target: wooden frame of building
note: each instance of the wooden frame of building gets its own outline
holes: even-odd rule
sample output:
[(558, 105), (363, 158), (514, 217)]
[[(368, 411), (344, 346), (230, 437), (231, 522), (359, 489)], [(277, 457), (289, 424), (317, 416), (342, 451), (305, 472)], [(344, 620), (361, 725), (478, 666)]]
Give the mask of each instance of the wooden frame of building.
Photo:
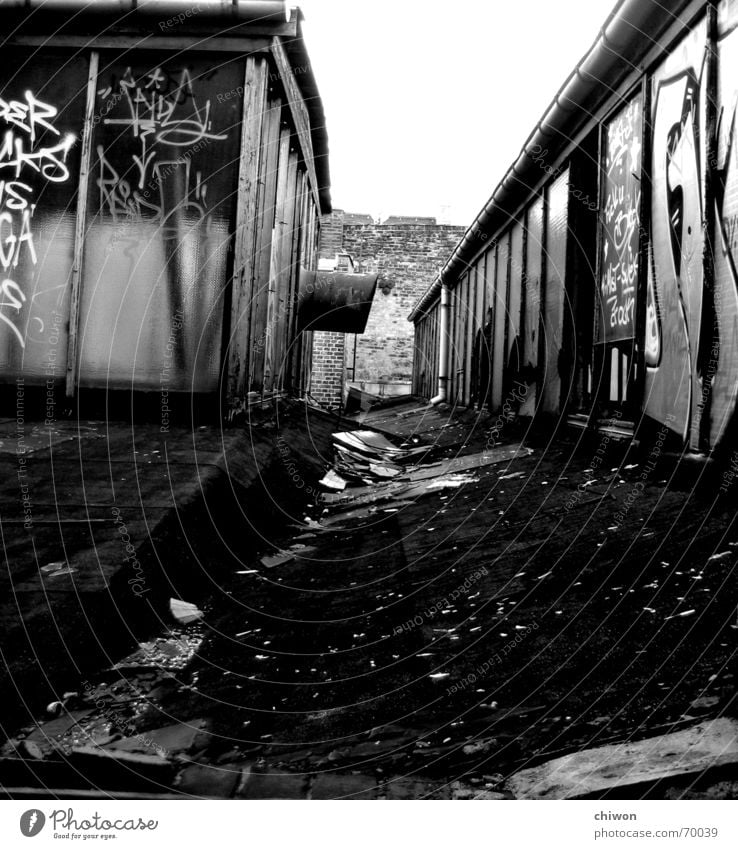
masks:
[(287, 392), (302, 393), (309, 383), (311, 332), (298, 333), (296, 318), (300, 269), (316, 269), (320, 217), (330, 211), (327, 139), (323, 110), (302, 36), (301, 13), (280, 0), (203, 0), (197, 6), (176, 0), (108, 2), (1, 0), (0, 9), (5, 35), (0, 52), (0, 221), (4, 299), (0, 305), (0, 382), (8, 389), (21, 379), (30, 392), (38, 392), (52, 419), (57, 405), (79, 404), (98, 393), (147, 396), (160, 406), (189, 406), (194, 394), (229, 415), (251, 402), (266, 402)]

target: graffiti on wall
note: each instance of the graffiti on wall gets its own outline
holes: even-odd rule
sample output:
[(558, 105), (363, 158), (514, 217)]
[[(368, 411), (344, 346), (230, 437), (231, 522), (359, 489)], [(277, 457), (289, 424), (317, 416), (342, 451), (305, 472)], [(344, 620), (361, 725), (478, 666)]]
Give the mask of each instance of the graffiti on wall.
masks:
[(642, 130), (643, 125), (642, 98), (638, 95), (608, 124), (607, 131), (604, 180), (604, 205), (600, 291), (601, 305), (597, 338), (599, 342), (616, 342), (631, 339), (635, 334), (635, 317), (639, 264), (641, 183)]
[[(33, 220), (43, 183), (64, 183), (69, 179), (68, 156), (76, 140), (72, 134), (62, 134), (55, 124), (58, 109), (38, 98), (28, 89), (21, 100), (0, 98), (0, 126), (4, 126), (0, 149), (0, 270), (3, 279), (0, 283), (0, 320), (9, 330), (12, 338), (22, 350), (26, 344), (26, 328), (22, 323), (22, 312), (30, 294), (25, 291), (18, 271), (20, 266), (35, 267), (38, 263), (38, 255), (35, 244)], [(44, 331), (44, 320), (39, 316), (35, 316), (39, 331)]]
[(738, 31), (732, 29), (720, 43), (720, 84), (717, 134), (718, 140), (717, 159), (712, 164), (715, 170), (715, 207), (718, 230), (716, 241), (715, 262), (713, 355), (707, 371), (715, 370), (710, 387), (709, 407), (710, 417), (710, 439), (714, 443), (719, 441), (735, 410), (738, 391), (738, 125), (738, 92), (735, 81), (738, 70)]
[(690, 35), (681, 50), (675, 51), (654, 79), (652, 159), (652, 187), (650, 261), (646, 309), (646, 338), (645, 342), (646, 382), (645, 412), (658, 421), (666, 424), (683, 438), (696, 443), (703, 377), (700, 352), (703, 305), (703, 227), (704, 124), (705, 28), (703, 24)]
[[(227, 139), (227, 133), (212, 133), (211, 102), (208, 98), (199, 105), (193, 86), (192, 76), (186, 68), (174, 79), (158, 67), (136, 80), (129, 66), (117, 84), (117, 92), (112, 85), (98, 90), (98, 97), (106, 100), (112, 96), (115, 102), (122, 101), (125, 114), (121, 117), (103, 117), (104, 125), (120, 128), (137, 142), (137, 149), (132, 149), (124, 177), (106, 155), (104, 144), (96, 146), (99, 174), (96, 181), (100, 191), (100, 206), (106, 208), (112, 219), (141, 220), (152, 213), (160, 218), (164, 227), (181, 210), (207, 221), (207, 186), (201, 170), (192, 170), (192, 156), (210, 142)], [(181, 189), (176, 205), (167, 207), (167, 181), (181, 167), (185, 177), (173, 179)], [(183, 149), (183, 153), (173, 159), (162, 158), (162, 145)]]
[[(82, 320), (94, 311), (101, 321), (87, 328), (82, 353), (84, 375), (95, 377), (103, 373), (116, 383), (156, 384), (165, 365), (173, 388), (209, 391), (217, 385), (223, 305), (217, 303), (227, 283), (227, 258), (236, 195), (241, 106), (237, 99), (221, 104), (216, 94), (234, 88), (243, 77), (243, 63), (233, 62), (211, 70), (204, 61), (175, 66), (138, 67), (126, 64), (110, 67), (97, 86), (96, 122), (93, 137), (93, 178), (88, 201), (93, 222), (88, 234), (85, 258), (86, 277), (97, 280), (97, 293), (83, 293)], [(175, 314), (181, 316), (182, 329), (168, 352), (158, 342)], [(122, 315), (137, 317), (129, 323), (119, 321)]]

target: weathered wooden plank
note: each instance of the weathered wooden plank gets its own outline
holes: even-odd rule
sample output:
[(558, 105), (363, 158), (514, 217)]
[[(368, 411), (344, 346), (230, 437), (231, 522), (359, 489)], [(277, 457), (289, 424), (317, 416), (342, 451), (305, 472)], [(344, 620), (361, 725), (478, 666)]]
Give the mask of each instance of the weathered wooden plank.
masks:
[(272, 42), (272, 53), (275, 63), (280, 74), (287, 98), (287, 104), (290, 110), (302, 153), (307, 169), (311, 187), (314, 196), (317, 209), (320, 209), (319, 188), (316, 175), (312, 142), (312, 134), (309, 115), (303, 96), (280, 38), (275, 37)]
[[(253, 36), (261, 35), (263, 37), (223, 37), (221, 33), (195, 34), (191, 36), (168, 37), (151, 35), (151, 30), (137, 35), (128, 33), (101, 36), (53, 34), (53, 46), (82, 49), (152, 49), (175, 52), (196, 50), (210, 52), (231, 52), (240, 55), (271, 52), (271, 43), (274, 33), (263, 30), (259, 32), (250, 27)], [(3, 43), (8, 46), (49, 47), (49, 35), (16, 35)]]
[(66, 396), (72, 398), (76, 391), (79, 363), (79, 328), (81, 293), (81, 274), (84, 256), (84, 242), (86, 222), (89, 179), (91, 167), (91, 154), (96, 91), (99, 66), (99, 53), (93, 50), (90, 55), (85, 113), (82, 141), (76, 215), (74, 250), (70, 287), (70, 306), (66, 374)]
[(280, 100), (270, 102), (264, 117), (263, 142), (259, 180), (263, 201), (259, 206), (255, 252), (255, 282), (251, 297), (249, 324), (251, 349), (248, 384), (249, 392), (262, 392), (267, 334), (267, 316), (272, 234), (275, 217), (275, 205), (282, 106)]
[(274, 224), (274, 231), (271, 244), (265, 336), (266, 341), (263, 382), (263, 393), (270, 392), (274, 386), (275, 369), (279, 366), (274, 360), (278, 352), (275, 331), (278, 323), (280, 273), (283, 263), (284, 224), (287, 213), (289, 188), (291, 131), (285, 126), (280, 133), (279, 154), (277, 172), (277, 185)]
[(239, 169), (230, 325), (229, 366), (229, 401), (232, 405), (245, 396), (251, 346), (249, 314), (254, 290), (258, 283), (256, 276), (256, 230), (260, 202), (264, 203), (264, 193), (258, 184), (263, 151), (264, 110), (266, 105), (268, 68), (266, 60), (247, 57), (245, 69), (242, 132)]
[(295, 248), (295, 223), (297, 208), (297, 192), (298, 156), (296, 151), (291, 151), (288, 159), (287, 190), (283, 213), (277, 220), (275, 226), (275, 236), (278, 242), (276, 274), (276, 296), (277, 310), (275, 322), (273, 347), (275, 387), (283, 391), (286, 375), (288, 350), (290, 341), (288, 337), (289, 321), (292, 306), (291, 299), (294, 268), (297, 260)]

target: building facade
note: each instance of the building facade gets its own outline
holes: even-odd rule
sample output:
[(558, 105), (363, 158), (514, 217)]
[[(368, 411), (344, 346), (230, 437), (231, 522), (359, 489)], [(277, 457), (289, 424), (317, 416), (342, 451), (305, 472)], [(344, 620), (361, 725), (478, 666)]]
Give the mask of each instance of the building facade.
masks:
[(159, 396), (162, 402), (197, 395), (213, 409), (232, 412), (251, 402), (269, 400), (285, 392), (301, 392), (309, 381), (311, 333), (296, 333), (299, 268), (316, 268), (320, 217), (330, 211), (327, 141), (322, 107), (302, 37), (301, 14), (283, 2), (200, 2), (44, 3), (4, 0), (0, 5), (5, 34), (0, 75), (0, 234), (4, 297), (0, 307), (0, 379), (6, 386), (20, 379), (56, 404), (78, 403), (96, 391)]
[(735, 431), (738, 384), (738, 280), (735, 223), (738, 212), (738, 173), (735, 142), (738, 87), (738, 2), (673, 2), (668, 9), (654, 0), (622, 0), (614, 10), (589, 53), (571, 75), (489, 201), (410, 315), (415, 327), (414, 391), (464, 405), (485, 405), (496, 412), (513, 402), (525, 415), (537, 413), (592, 424), (614, 417), (634, 425), (658, 427), (692, 451), (710, 451)]

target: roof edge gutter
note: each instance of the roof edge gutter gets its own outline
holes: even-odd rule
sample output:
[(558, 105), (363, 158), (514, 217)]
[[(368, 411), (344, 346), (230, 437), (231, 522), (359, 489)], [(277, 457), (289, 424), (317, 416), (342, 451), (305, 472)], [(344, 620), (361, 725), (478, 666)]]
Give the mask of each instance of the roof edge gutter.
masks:
[[(553, 159), (571, 133), (566, 129), (602, 81), (608, 80), (608, 89), (614, 89), (645, 55), (629, 55), (628, 48), (634, 33), (648, 33), (653, 45), (679, 19), (681, 14), (694, 4), (694, 0), (672, 0), (671, 8), (666, 10), (661, 0), (622, 0), (606, 21), (594, 43), (567, 79), (525, 143), (518, 157), (497, 186), (492, 195), (463, 236), (437, 277), (415, 305), (407, 319), (414, 322), (437, 298), (443, 284), (450, 285), (454, 276), (476, 255), (494, 223), (493, 218), (501, 213), (522, 186), (531, 188), (540, 182), (541, 170), (534, 160), (544, 153)], [(682, 26), (685, 31), (690, 21), (685, 19)], [(535, 179), (528, 180), (532, 172)]]

